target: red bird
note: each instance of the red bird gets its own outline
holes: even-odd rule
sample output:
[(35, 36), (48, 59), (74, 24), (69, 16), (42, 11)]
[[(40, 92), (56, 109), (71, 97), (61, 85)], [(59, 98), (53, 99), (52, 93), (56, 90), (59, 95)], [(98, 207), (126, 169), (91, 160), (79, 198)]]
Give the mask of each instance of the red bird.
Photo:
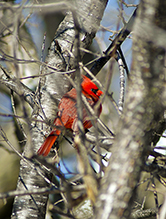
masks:
[[(77, 95), (76, 90), (77, 89), (73, 88), (63, 96), (59, 104), (58, 109), (59, 109), (58, 114), (54, 121), (54, 125), (57, 127), (53, 129), (37, 152), (40, 155), (47, 156), (51, 149), (51, 148), (59, 135), (62, 131), (63, 127), (64, 127), (73, 131), (74, 132), (78, 131), (77, 122), (77, 112), (76, 103)], [(83, 95), (84, 95), (92, 108), (94, 108), (95, 104), (98, 102), (99, 98), (103, 93), (90, 79), (83, 75), (83, 80), (81, 84), (82, 90)], [(89, 119), (85, 108), (83, 106), (83, 125), (85, 129), (89, 129), (92, 125), (91, 121)], [(97, 115), (99, 117), (100, 114), (102, 109), (102, 106), (100, 105)]]

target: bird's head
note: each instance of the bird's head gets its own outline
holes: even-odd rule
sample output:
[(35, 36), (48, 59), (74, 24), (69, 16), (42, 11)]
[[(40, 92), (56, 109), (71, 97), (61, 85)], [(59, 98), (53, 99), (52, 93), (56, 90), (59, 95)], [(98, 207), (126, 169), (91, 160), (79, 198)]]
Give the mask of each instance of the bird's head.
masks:
[(83, 82), (81, 84), (82, 89), (82, 93), (86, 96), (91, 96), (89, 97), (93, 98), (94, 101), (98, 101), (99, 97), (104, 93), (96, 86), (97, 85), (90, 80), (92, 79), (90, 79), (84, 75), (83, 76)]

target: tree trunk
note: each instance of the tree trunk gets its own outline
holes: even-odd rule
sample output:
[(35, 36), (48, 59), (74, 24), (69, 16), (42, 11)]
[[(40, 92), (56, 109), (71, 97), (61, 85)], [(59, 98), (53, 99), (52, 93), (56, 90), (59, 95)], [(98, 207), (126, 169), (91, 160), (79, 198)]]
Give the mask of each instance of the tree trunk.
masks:
[[(60, 25), (51, 44), (45, 63), (52, 67), (44, 66), (42, 68), (42, 74), (50, 74), (45, 77), (41, 75), (41, 78), (36, 97), (36, 103), (32, 115), (32, 121), (29, 125), (30, 135), (23, 154), (26, 158), (30, 158), (39, 148), (44, 140), (44, 135), (49, 129), (49, 124), (51, 124), (56, 116), (58, 103), (63, 94), (67, 92), (71, 87), (69, 82), (65, 76), (61, 72), (72, 70), (76, 67), (77, 63), (76, 64), (77, 57), (75, 56), (77, 49), (75, 43), (75, 28), (73, 20), (73, 16), (71, 12), (68, 12), (65, 18)], [(81, 30), (80, 36), (82, 48), (87, 48), (91, 43), (99, 27), (107, 2), (106, 0), (81, 1), (73, 1), (74, 5), (69, 5), (77, 16)], [(51, 174), (43, 168), (38, 166), (34, 159), (32, 164), (31, 160), (22, 159), (20, 163), (20, 173), (18, 181), (17, 190), (30, 190), (50, 186)], [(48, 194), (44, 195), (29, 195), (21, 197), (16, 197), (14, 202), (13, 209), (12, 218), (41, 218), (39, 219), (45, 218), (46, 206), (47, 206)], [(47, 124), (36, 121), (43, 119)], [(81, 52), (81, 56), (83, 57), (83, 52)]]
[(161, 0), (142, 0), (139, 7), (133, 33), (133, 57), (131, 73), (129, 83), (124, 110), (123, 114), (117, 126), (116, 140), (113, 146), (112, 153), (105, 175), (103, 178), (99, 197), (95, 207), (95, 219), (109, 219), (129, 218), (131, 212), (131, 208), (136, 189), (140, 176), (141, 168), (144, 164), (148, 155), (148, 149), (153, 142), (155, 145), (159, 138), (156, 134), (162, 133), (165, 129), (164, 113), (165, 107), (165, 72), (164, 68), (165, 56), (165, 35), (160, 35), (159, 33), (165, 33), (166, 27), (166, 15), (165, 10), (166, 6), (166, 2)]

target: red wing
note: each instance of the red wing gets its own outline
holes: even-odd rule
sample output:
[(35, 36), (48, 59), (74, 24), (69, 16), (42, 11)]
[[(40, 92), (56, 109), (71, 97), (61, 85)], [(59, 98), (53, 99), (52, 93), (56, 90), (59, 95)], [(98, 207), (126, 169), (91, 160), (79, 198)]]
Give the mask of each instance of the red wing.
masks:
[(61, 101), (60, 100), (58, 116), (62, 119), (58, 119), (55, 123), (55, 125), (61, 125), (65, 126), (66, 129), (72, 129), (72, 124), (74, 120), (77, 116), (76, 101), (76, 91), (77, 90), (73, 89), (65, 95), (63, 97)]

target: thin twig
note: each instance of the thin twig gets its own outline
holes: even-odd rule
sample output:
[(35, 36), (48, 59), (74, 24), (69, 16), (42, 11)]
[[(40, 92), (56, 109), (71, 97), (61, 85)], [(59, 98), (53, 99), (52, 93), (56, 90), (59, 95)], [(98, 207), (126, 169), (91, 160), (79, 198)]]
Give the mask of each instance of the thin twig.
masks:
[(139, 5), (137, 4), (127, 4), (125, 1), (121, 0), (119, 1), (123, 3), (121, 4), (123, 4), (127, 7), (137, 7)]
[(110, 95), (109, 93), (107, 94), (113, 104), (113, 105), (120, 116), (120, 114), (119, 108), (114, 98), (113, 97), (113, 91)]
[[(16, 116), (17, 117), (14, 116), (13, 118), (17, 121), (18, 127), (19, 127), (21, 131), (24, 136), (24, 139), (27, 139), (27, 136), (24, 129), (22, 124), (20, 120), (19, 121), (19, 117)], [(16, 111), (15, 106), (14, 100), (13, 91), (11, 91), (11, 99), (12, 107), (14, 114), (15, 115), (17, 115)]]
[(10, 147), (11, 149), (12, 147), (12, 149), (20, 158), (24, 159), (25, 158), (21, 155), (20, 151), (19, 153), (18, 151), (10, 142), (7, 137), (5, 132), (4, 131), (0, 125), (0, 133), (2, 137), (5, 141)]
[(122, 113), (123, 109), (124, 100), (125, 86), (125, 78), (124, 67), (123, 62), (119, 53), (117, 52), (118, 57), (117, 55), (116, 59), (117, 61), (119, 66), (120, 78), (120, 93), (119, 102), (118, 106), (120, 114)]

